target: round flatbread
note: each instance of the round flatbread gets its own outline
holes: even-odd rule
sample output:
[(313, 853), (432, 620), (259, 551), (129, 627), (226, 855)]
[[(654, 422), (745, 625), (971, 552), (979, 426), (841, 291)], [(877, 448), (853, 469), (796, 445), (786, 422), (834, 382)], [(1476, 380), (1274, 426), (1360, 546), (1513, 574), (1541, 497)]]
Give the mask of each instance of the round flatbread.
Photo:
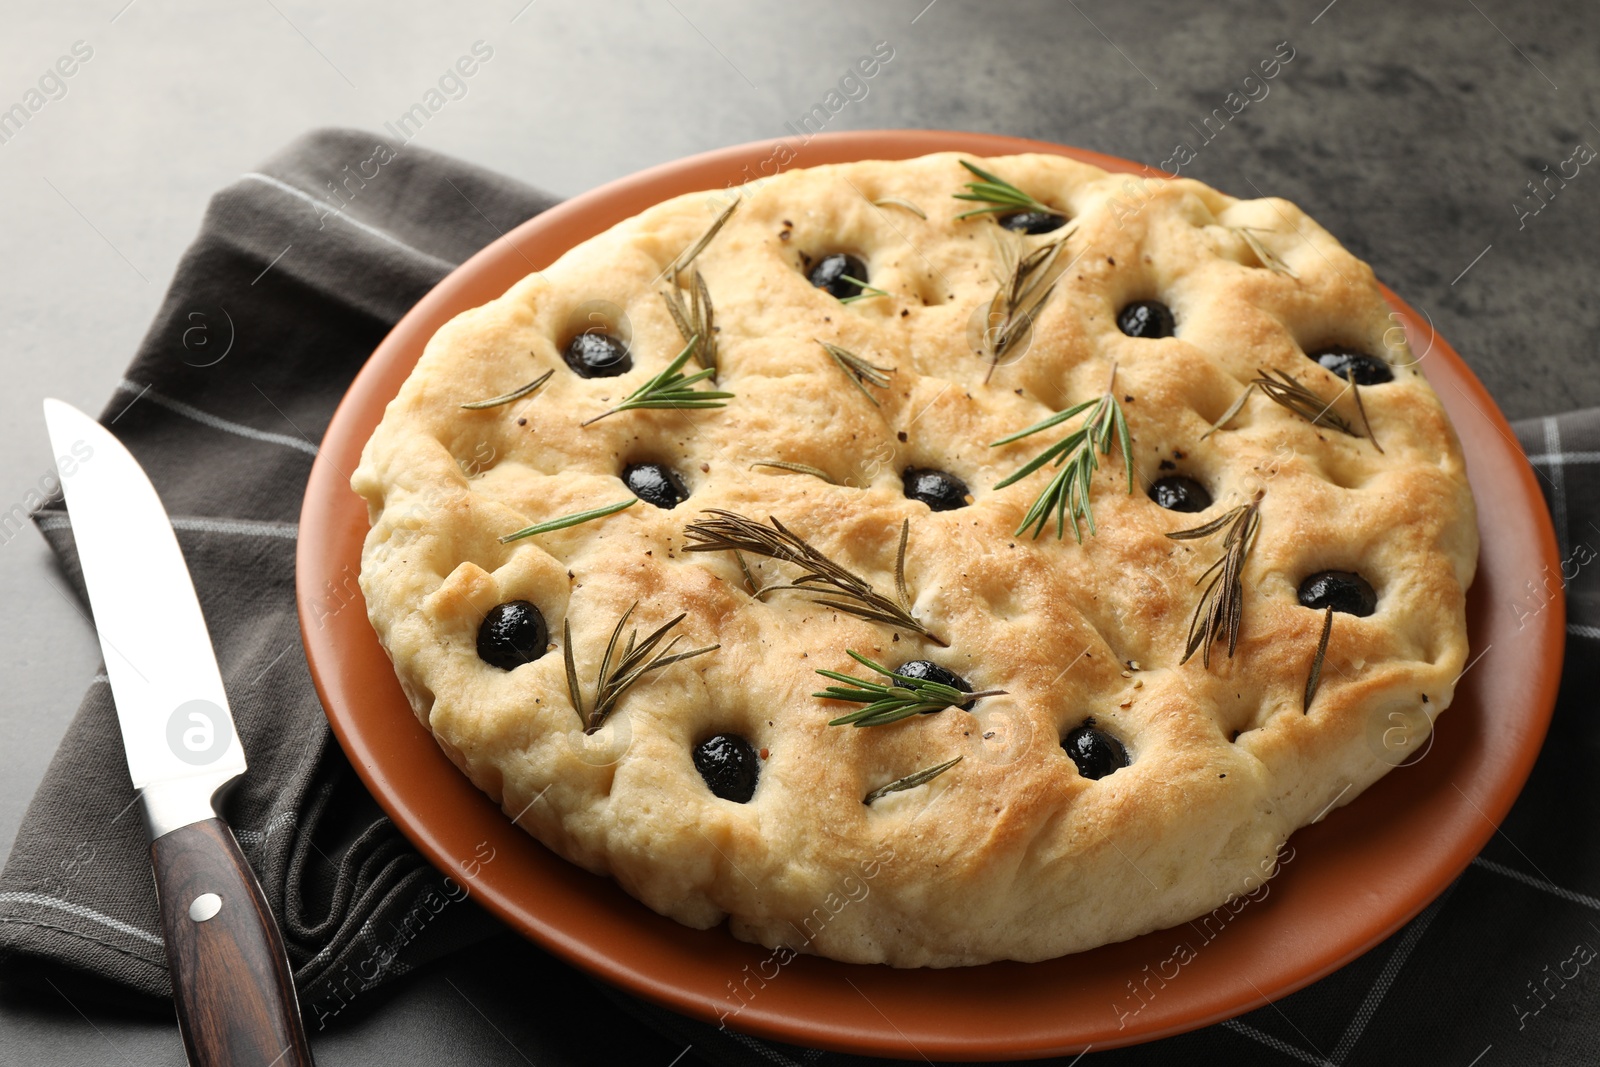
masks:
[[(1050, 958), (1180, 923), (1259, 889), (1290, 833), (1353, 797), (1425, 742), (1467, 659), (1464, 599), (1477, 561), (1475, 512), (1458, 441), (1369, 268), (1289, 202), (1234, 199), (1192, 180), (1139, 180), (1048, 154), (977, 160), (943, 154), (797, 170), (741, 189), (678, 197), (611, 228), (438, 331), (368, 444), (352, 483), (371, 511), (360, 579), (373, 625), (417, 714), (452, 760), (536, 839), (674, 919), (770, 946), (851, 961), (929, 967)], [(510, 536), (622, 503), (630, 506), (561, 528)], [(829, 724), (857, 712), (892, 720), (879, 725)], [(818, 697), (832, 685), (863, 699)], [(1052, 447), (1043, 467), (1010, 480)]]

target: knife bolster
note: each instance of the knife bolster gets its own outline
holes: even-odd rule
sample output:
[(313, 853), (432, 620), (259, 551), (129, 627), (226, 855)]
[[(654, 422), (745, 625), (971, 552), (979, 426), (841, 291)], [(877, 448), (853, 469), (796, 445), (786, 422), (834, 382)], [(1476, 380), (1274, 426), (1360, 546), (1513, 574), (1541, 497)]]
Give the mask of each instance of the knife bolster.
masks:
[(153, 841), (185, 826), (217, 817), (214, 802), (220, 791), (238, 776), (238, 771), (229, 771), (150, 783), (139, 794), (149, 839)]

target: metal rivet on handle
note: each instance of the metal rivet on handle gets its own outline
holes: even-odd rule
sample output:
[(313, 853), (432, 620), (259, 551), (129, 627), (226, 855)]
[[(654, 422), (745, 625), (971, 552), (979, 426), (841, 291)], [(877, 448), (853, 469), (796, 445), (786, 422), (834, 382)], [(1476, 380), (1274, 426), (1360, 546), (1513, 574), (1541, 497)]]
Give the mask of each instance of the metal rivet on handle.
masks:
[(188, 912), (190, 919), (196, 922), (204, 922), (214, 917), (220, 910), (222, 902), (221, 897), (214, 893), (204, 893), (197, 897), (191, 902)]

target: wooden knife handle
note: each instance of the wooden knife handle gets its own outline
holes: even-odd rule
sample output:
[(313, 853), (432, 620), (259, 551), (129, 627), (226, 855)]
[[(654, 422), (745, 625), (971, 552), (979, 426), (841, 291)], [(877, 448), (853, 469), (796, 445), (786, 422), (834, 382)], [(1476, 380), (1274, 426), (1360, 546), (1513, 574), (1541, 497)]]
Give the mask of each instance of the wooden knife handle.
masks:
[(177, 1014), (190, 1064), (197, 1067), (309, 1067), (314, 1063), (303, 1029), (289, 966), (278, 926), (232, 832), (222, 820), (213, 818), (188, 825), (157, 838), (150, 848)]

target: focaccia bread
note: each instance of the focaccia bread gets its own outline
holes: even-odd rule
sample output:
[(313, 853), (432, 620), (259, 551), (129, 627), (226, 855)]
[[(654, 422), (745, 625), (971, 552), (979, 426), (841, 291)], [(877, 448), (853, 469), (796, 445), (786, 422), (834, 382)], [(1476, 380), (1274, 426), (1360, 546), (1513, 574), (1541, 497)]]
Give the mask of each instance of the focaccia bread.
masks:
[[(800, 169), (737, 191), (679, 196), (615, 226), (439, 330), (368, 444), (352, 484), (370, 506), (361, 580), (372, 623), (418, 716), (461, 770), (543, 844), (684, 924), (847, 961), (929, 967), (1050, 958), (1173, 925), (1257, 889), (1291, 832), (1348, 801), (1425, 742), (1468, 657), (1464, 601), (1478, 558), (1474, 507), (1458, 442), (1370, 269), (1289, 202), (1234, 199), (1191, 180), (1135, 180), (1050, 154), (974, 160), (945, 154)], [(894, 687), (881, 699), (818, 670)], [(1051, 464), (1011, 479), (1059, 441)]]

